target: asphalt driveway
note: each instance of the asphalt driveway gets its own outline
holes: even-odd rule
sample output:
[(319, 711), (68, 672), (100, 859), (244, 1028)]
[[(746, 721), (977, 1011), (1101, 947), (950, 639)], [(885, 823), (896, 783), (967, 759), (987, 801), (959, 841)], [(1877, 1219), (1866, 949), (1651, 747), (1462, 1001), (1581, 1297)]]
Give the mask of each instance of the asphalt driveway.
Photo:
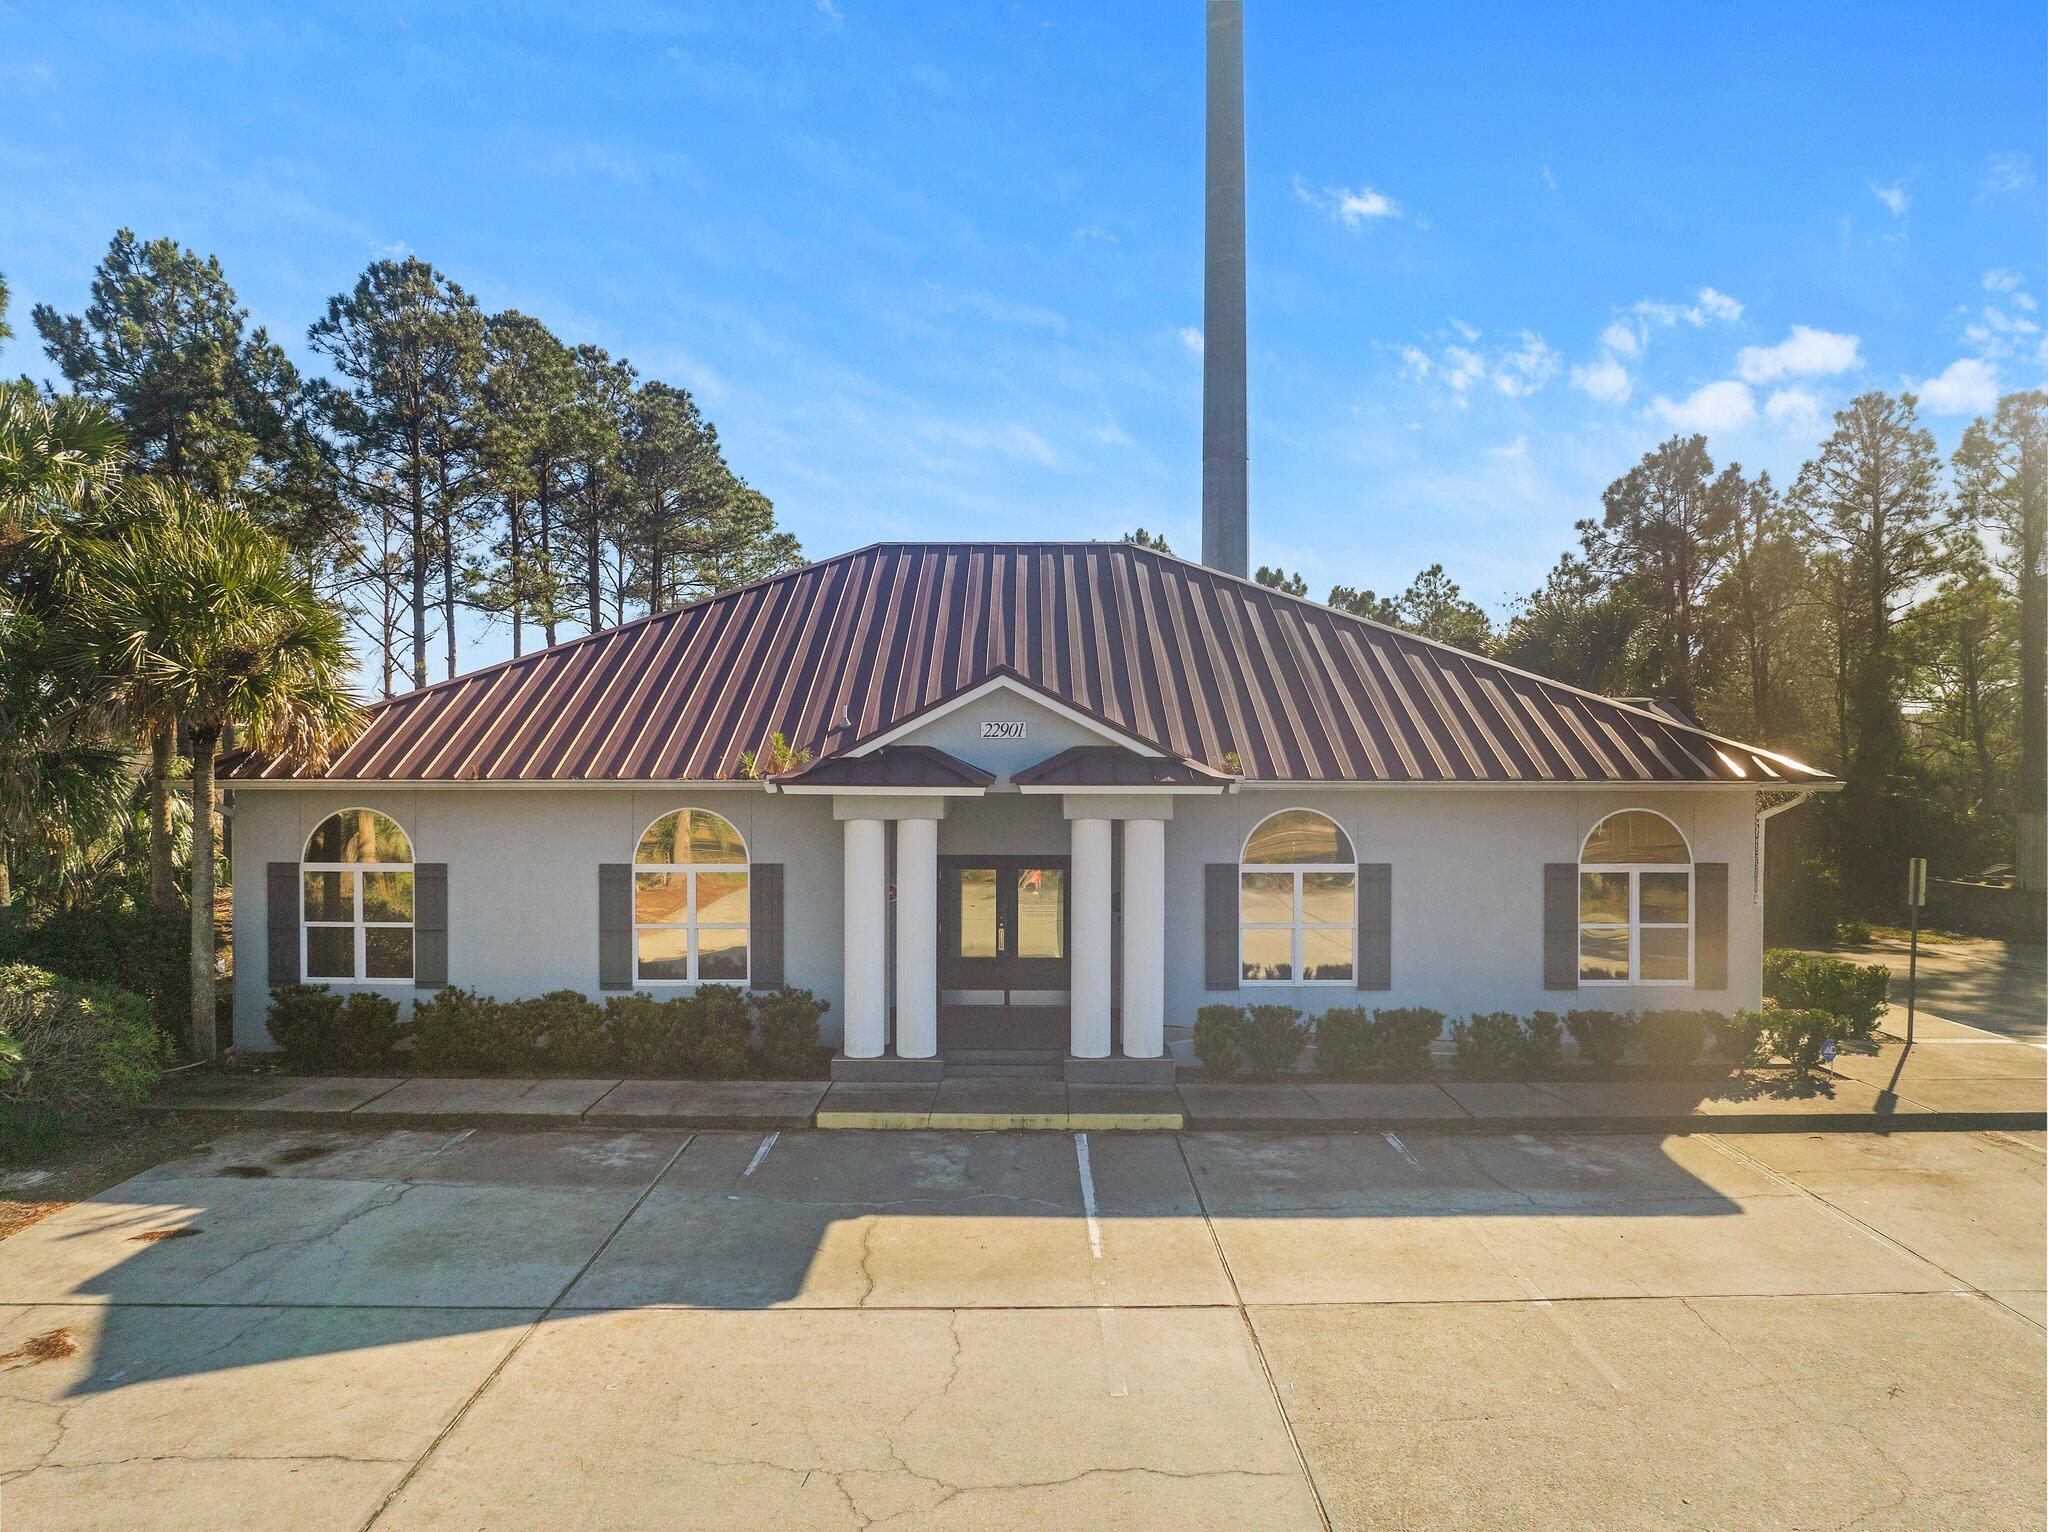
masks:
[(0, 1515), (9, 1526), (1033, 1526), (1631, 1526), (2040, 1525), (2043, 1507), (2043, 1148), (2040, 1134), (1549, 1137), (851, 1133), (455, 1133), (241, 1133), (0, 1241)]

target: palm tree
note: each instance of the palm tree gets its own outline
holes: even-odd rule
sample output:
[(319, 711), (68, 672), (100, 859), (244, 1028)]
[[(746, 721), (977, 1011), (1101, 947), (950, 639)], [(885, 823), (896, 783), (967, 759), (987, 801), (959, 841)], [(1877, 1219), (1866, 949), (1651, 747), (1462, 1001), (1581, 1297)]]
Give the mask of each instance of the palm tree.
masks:
[(33, 839), (60, 850), (93, 837), (118, 810), (128, 788), (123, 754), (107, 736), (107, 720), (94, 694), (64, 686), (52, 667), (54, 628), (62, 628), (66, 604), (60, 598), (77, 540), (115, 505), (124, 458), (123, 433), (103, 407), (76, 399), (40, 399), (25, 387), (0, 386), (0, 909), (13, 901), (8, 848)]
[(133, 521), (90, 548), (80, 569), (77, 628), (83, 661), (128, 681), (151, 709), (185, 728), (192, 754), (192, 843), (190, 863), (192, 1054), (213, 1058), (216, 975), (214, 943), (215, 762), (224, 733), (232, 728), (240, 742), (315, 767), (324, 765), (332, 741), (355, 726), (360, 709), (346, 682), (354, 666), (339, 614), (316, 594), (282, 543), (240, 513), (180, 489), (153, 487)]
[(125, 441), (120, 427), (101, 405), (73, 398), (44, 399), (23, 388), (0, 387), (0, 560), (11, 587), (21, 576), (19, 544), (29, 540), (46, 552), (74, 517), (110, 503), (125, 461)]

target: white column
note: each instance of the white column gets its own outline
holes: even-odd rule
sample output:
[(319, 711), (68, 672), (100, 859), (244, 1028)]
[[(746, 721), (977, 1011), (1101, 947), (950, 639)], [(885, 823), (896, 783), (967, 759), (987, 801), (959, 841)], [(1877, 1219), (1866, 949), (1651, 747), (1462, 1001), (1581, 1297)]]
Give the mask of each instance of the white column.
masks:
[(1164, 823), (1156, 819), (1129, 819), (1123, 825), (1124, 854), (1122, 894), (1122, 1053), (1129, 1057), (1157, 1058), (1163, 1053), (1164, 990)]
[(884, 1053), (886, 1034), (886, 915), (885, 822), (878, 819), (850, 818), (844, 821), (843, 921), (844, 1053), (851, 1058), (877, 1058)]
[(895, 975), (896, 991), (896, 1054), (908, 1058), (930, 1058), (936, 1056), (937, 824), (935, 819), (909, 818), (897, 822)]
[(1070, 1052), (1077, 1058), (1104, 1058), (1111, 1052), (1111, 821), (1099, 818), (1076, 818), (1071, 821), (1072, 937), (1070, 988), (1071, 1011)]

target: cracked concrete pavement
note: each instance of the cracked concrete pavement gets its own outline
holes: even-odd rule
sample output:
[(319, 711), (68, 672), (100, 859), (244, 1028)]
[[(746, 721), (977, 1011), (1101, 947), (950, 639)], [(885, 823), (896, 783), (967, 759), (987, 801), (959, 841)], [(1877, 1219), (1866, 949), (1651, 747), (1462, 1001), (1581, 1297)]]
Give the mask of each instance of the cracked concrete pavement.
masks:
[(1146, 1134), (350, 1132), (239, 1132), (0, 1241), (0, 1521), (10, 1526), (497, 1527), (1521, 1526), (2040, 1526), (2043, 1510), (2043, 1135), (2025, 1134), (1582, 1136)]

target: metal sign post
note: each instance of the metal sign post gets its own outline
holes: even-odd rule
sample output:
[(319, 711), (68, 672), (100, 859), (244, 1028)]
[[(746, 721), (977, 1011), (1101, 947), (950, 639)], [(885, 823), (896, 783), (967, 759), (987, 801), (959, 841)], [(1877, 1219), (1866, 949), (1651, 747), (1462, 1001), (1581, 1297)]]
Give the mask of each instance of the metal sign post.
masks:
[(1913, 1045), (1917, 981), (1917, 952), (1920, 911), (1926, 900), (1927, 863), (1925, 858), (1909, 858), (1907, 902), (1909, 914), (1909, 948), (1908, 1005), (1906, 1043), (1909, 1048)]

